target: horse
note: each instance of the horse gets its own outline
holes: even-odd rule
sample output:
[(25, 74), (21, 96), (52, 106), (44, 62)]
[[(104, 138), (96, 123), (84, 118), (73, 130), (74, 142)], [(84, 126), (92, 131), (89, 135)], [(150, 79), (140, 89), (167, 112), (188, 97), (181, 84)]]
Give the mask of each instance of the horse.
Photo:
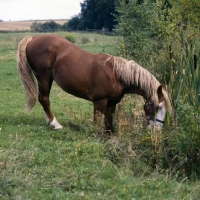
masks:
[(121, 100), (125, 94), (130, 93), (141, 95), (146, 101), (144, 105), (144, 109), (149, 125), (153, 124), (159, 127), (163, 127), (166, 109), (170, 110), (171, 106), (169, 97), (165, 89), (153, 75), (147, 70), (142, 67), (132, 60), (128, 60), (121, 57), (104, 54), (94, 54), (81, 49), (78, 45), (74, 44), (60, 36), (51, 34), (47, 35), (29, 36), (22, 39), (18, 46), (17, 57), (18, 70), (25, 90), (26, 98), (26, 110), (30, 112), (38, 100), (43, 108), (46, 118), (46, 123), (50, 125), (53, 129), (63, 129), (62, 125), (58, 122), (51, 109), (49, 98), (53, 80), (59, 87), (68, 93), (80, 98), (93, 102), (94, 111), (93, 112), (95, 122), (97, 113), (104, 114), (105, 132), (113, 132), (113, 116), (117, 105)]

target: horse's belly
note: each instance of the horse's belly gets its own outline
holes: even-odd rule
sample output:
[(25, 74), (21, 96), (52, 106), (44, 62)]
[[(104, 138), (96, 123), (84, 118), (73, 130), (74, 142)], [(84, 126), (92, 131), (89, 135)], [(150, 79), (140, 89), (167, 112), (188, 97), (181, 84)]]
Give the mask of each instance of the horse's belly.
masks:
[(54, 79), (59, 86), (66, 92), (75, 96), (91, 101), (96, 101), (100, 99), (115, 99), (119, 97), (121, 93), (120, 91), (121, 91), (118, 85), (116, 85), (115, 81), (114, 83), (112, 78), (106, 74), (102, 68), (94, 67), (86, 67), (84, 66), (80, 67), (67, 65), (63, 66), (57, 65), (57, 66), (54, 70)]
[(89, 92), (90, 91), (78, 89), (74, 88), (66, 87), (61, 89), (65, 90), (64, 91), (68, 93), (77, 97), (82, 98), (88, 100), (92, 101), (91, 100), (91, 97), (89, 96), (91, 96)]
[(83, 81), (79, 79), (76, 78), (78, 77), (63, 77), (65, 78), (60, 77), (56, 79), (55, 80), (59, 87), (61, 87), (64, 91), (77, 97), (82, 98), (87, 100), (91, 100), (91, 89), (90, 85), (87, 81)]

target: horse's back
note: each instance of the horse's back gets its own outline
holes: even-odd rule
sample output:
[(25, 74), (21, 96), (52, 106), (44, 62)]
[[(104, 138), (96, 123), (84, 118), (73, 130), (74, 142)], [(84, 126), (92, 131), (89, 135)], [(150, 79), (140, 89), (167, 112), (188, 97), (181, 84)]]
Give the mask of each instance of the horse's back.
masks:
[(73, 44), (65, 39), (59, 36), (55, 35), (43, 35), (39, 36), (35, 36), (31, 42), (27, 45), (27, 51), (26, 49), (27, 55), (27, 59), (31, 66), (39, 65), (48, 67), (53, 66), (53, 64), (58, 58), (64, 56), (67, 52), (74, 51), (78, 51), (76, 50), (77, 48), (79, 52), (80, 51), (82, 50), (77, 46)]

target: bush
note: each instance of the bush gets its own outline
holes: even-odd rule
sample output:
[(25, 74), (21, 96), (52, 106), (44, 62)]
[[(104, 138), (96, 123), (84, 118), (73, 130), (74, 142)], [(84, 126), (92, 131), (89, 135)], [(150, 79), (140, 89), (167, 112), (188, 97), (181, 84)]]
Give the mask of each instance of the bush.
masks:
[(61, 26), (61, 25), (52, 20), (48, 21), (50, 22), (40, 23), (36, 22), (36, 21), (32, 23), (31, 27), (31, 31), (40, 32), (52, 32), (60, 30)]
[(84, 44), (91, 42), (90, 41), (88, 37), (83, 37), (81, 38), (82, 44)]
[(200, 161), (200, 132), (199, 128), (200, 124), (200, 116), (197, 110), (192, 106), (179, 100), (177, 104), (176, 115), (177, 126), (173, 132), (173, 136), (170, 140), (173, 145), (172, 149), (177, 149), (173, 152), (176, 152), (174, 156), (178, 158), (179, 162), (178, 165), (178, 169), (185, 173), (186, 176), (190, 178), (196, 178), (196, 177), (200, 178), (200, 169), (199, 165)]
[(76, 39), (75, 38), (71, 33), (67, 33), (64, 37), (68, 40), (73, 43), (76, 43)]

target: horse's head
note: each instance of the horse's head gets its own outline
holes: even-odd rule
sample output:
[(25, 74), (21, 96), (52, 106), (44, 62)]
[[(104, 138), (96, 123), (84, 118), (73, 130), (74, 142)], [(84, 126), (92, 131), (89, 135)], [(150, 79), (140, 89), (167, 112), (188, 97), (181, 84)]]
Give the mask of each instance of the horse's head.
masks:
[(163, 93), (164, 87), (161, 85), (160, 85), (157, 90), (158, 99), (159, 103), (160, 104), (156, 105), (154, 100), (152, 99), (147, 99), (144, 105), (144, 109), (146, 117), (148, 121), (148, 128), (152, 128), (150, 127), (154, 126), (159, 129), (163, 127), (164, 122), (166, 113), (166, 102), (165, 97)]

